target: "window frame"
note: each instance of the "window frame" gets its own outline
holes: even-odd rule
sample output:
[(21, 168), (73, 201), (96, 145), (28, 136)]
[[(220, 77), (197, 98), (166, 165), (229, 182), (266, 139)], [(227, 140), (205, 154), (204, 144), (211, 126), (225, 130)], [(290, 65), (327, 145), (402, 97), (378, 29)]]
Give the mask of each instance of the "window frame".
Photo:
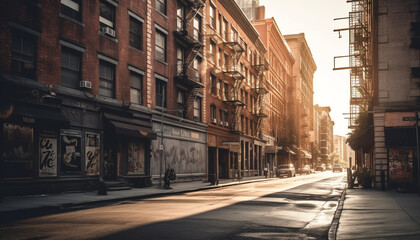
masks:
[[(11, 47), (10, 52), (11, 50), (11, 72), (16, 75), (32, 79), (36, 79), (37, 51), (37, 37), (31, 34), (22, 31), (16, 30), (12, 30)], [(25, 52), (25, 43), (31, 43), (32, 47), (32, 53)], [(25, 64), (29, 64), (27, 63), (32, 64), (32, 68), (29, 72), (25, 70)], [(20, 49), (14, 49), (14, 44), (19, 40)], [(17, 69), (14, 69), (14, 64), (17, 64)]]
[[(132, 47), (141, 51), (142, 49), (143, 51), (143, 22), (136, 18), (132, 16), (129, 16), (129, 43), (130, 47)], [(132, 28), (132, 24), (138, 24), (137, 26), (133, 26), (133, 28), (136, 27), (140, 28), (138, 33), (134, 32)], [(137, 38), (139, 43), (139, 46), (135, 46), (134, 41), (132, 41), (132, 38)]]
[[(104, 60), (100, 59), (99, 62), (99, 88), (98, 95), (105, 96), (103, 97), (115, 98), (115, 94), (116, 74), (116, 65), (112, 63), (108, 62)], [(101, 67), (109, 67), (107, 66), (112, 66), (111, 69), (113, 70), (112, 73), (112, 79), (108, 79), (104, 77), (101, 77)], [(103, 89), (108, 90), (106, 89), (111, 89), (111, 96), (106, 95), (102, 93), (101, 94), (101, 89)], [(103, 82), (111, 82), (112, 88), (108, 88), (105, 86), (101, 86), (102, 81)]]
[(194, 100), (193, 106), (194, 110), (193, 114), (194, 118), (194, 120), (201, 121), (202, 117), (202, 99), (200, 97), (196, 97)]
[[(167, 108), (167, 80), (165, 80), (159, 77), (155, 76), (155, 82), (156, 80), (155, 87), (155, 99), (156, 107), (163, 108)], [(158, 98), (160, 95), (160, 100), (158, 101), (159, 98)], [(161, 102), (161, 104), (157, 104), (160, 102)]]
[[(99, 7), (100, 9), (99, 14), (99, 18), (100, 26), (101, 28), (105, 27), (109, 27), (115, 30), (116, 28), (116, 6), (115, 6), (108, 2), (103, 0), (101, 0), (99, 3)], [(113, 19), (108, 19), (107, 17), (103, 15), (101, 7), (101, 5), (106, 7), (110, 9), (111, 11), (112, 16), (110, 17)]]
[(80, 0), (61, 0), (60, 3), (61, 3), (60, 8), (60, 13), (67, 17), (77, 21), (80, 22), (82, 21), (82, 1)]
[[(131, 71), (130, 72), (130, 102), (133, 103), (140, 105), (144, 104), (143, 103), (143, 79), (144, 75), (137, 72)], [(138, 77), (139, 81), (139, 88), (134, 87), (132, 81), (132, 76), (134, 77)], [(138, 102), (133, 102), (132, 90), (134, 90), (138, 93), (138, 97), (137, 98)]]
[(155, 0), (155, 10), (160, 13), (166, 16), (167, 14), (167, 1), (165, 0)]
[[(61, 86), (69, 87), (70, 88), (77, 89), (79, 88), (79, 84), (82, 78), (82, 53), (76, 50), (63, 46), (61, 46), (61, 66), (60, 70), (61, 70), (60, 76), (61, 80)], [(69, 65), (69, 67), (65, 66), (63, 66), (63, 51), (67, 51), (69, 53), (69, 63), (71, 58), (70, 54), (74, 54), (78, 59), (78, 69), (71, 69)], [(75, 81), (73, 86), (69, 86), (72, 85), (67, 83), (63, 84), (63, 68), (65, 68), (65, 71), (68, 72), (76, 72), (78, 77), (77, 76), (77, 81)]]
[[(158, 61), (166, 63), (167, 61), (167, 34), (166, 34), (162, 31), (156, 28), (155, 35), (155, 59)], [(158, 35), (163, 37), (163, 46), (159, 46), (158, 43)], [(163, 58), (162, 60), (159, 56), (158, 58), (158, 49), (161, 49), (163, 52)]]

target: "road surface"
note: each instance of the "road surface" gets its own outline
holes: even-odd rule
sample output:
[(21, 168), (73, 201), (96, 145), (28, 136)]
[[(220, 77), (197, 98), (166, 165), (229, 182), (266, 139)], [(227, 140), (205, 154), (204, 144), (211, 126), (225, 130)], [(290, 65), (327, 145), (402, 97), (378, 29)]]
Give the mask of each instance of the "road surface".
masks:
[(258, 182), (161, 197), (145, 199), (137, 201), (124, 201), (102, 206), (4, 223), (0, 227), (0, 239), (308, 239), (327, 239), (328, 230), (338, 203), (339, 198), (345, 186), (344, 173), (326, 172), (289, 178)]

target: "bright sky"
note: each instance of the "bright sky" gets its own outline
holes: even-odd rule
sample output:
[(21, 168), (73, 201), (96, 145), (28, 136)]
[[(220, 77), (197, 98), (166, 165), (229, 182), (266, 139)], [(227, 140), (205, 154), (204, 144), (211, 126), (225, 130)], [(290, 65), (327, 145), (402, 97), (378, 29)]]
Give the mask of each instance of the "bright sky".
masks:
[(344, 28), (348, 27), (348, 19), (334, 21), (335, 18), (347, 17), (350, 9), (350, 4), (343, 0), (260, 0), (260, 5), (264, 5), (266, 10), (266, 18), (274, 17), (283, 35), (299, 33), (305, 33), (306, 40), (310, 48), (317, 67), (314, 77), (314, 104), (331, 107), (331, 114), (332, 119), (335, 123), (334, 130), (334, 135), (338, 135), (345, 136), (349, 132), (347, 116), (342, 113), (349, 113), (349, 70), (343, 70), (333, 71), (334, 63), (334, 56), (341, 56), (348, 55), (348, 32), (341, 32), (342, 38), (339, 38), (337, 32), (333, 32), (334, 29)]

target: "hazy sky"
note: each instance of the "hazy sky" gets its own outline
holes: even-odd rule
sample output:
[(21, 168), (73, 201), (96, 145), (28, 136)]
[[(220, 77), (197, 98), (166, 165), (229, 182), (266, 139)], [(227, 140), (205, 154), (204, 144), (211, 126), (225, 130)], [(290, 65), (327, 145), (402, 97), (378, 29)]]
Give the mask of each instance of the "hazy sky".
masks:
[(344, 136), (349, 132), (348, 125), (348, 115), (342, 115), (349, 112), (349, 74), (348, 70), (333, 71), (334, 56), (339, 56), (348, 55), (348, 32), (342, 32), (342, 38), (338, 38), (338, 33), (332, 31), (335, 29), (348, 27), (348, 20), (342, 20), (334, 21), (334, 18), (347, 17), (351, 5), (344, 0), (260, 0), (260, 5), (264, 5), (266, 10), (266, 18), (274, 17), (283, 35), (299, 33), (305, 33), (306, 40), (310, 48), (317, 67), (314, 77), (314, 104), (318, 104), (321, 106), (331, 106), (331, 119), (335, 122), (334, 131), (334, 135), (339, 135)]

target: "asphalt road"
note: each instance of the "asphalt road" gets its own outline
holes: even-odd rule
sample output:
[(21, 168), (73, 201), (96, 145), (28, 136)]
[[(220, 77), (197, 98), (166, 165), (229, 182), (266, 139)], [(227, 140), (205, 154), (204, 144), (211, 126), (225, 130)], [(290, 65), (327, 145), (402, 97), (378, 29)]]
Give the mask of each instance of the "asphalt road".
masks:
[(326, 172), (290, 178), (279, 179), (175, 195), (141, 200), (120, 202), (110, 205), (49, 215), (6, 223), (0, 225), (0, 239), (327, 239), (329, 227), (340, 196), (345, 187), (344, 174)]

